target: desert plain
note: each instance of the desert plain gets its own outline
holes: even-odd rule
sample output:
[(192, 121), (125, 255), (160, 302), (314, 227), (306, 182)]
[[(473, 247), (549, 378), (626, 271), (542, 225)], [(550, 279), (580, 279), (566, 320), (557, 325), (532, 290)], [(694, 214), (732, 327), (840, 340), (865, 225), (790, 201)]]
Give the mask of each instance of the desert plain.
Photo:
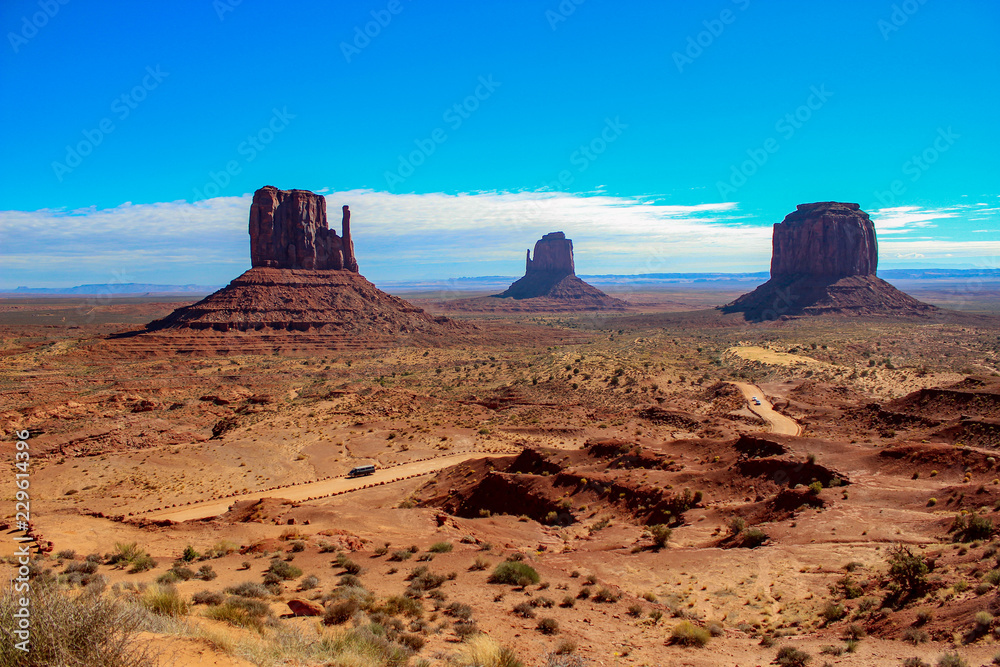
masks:
[[(14, 460), (18, 432), (29, 432), (31, 527), (17, 530), (13, 479), (5, 481), (4, 557), (13, 565), (16, 535), (31, 538), (31, 581), (60, 580), (70, 599), (102, 600), (92, 640), (125, 641), (138, 664), (217, 665), (794, 665), (990, 664), (1000, 649), (993, 617), (1000, 613), (997, 512), (1000, 507), (1000, 323), (995, 290), (937, 284), (908, 293), (948, 309), (915, 318), (805, 317), (755, 323), (709, 309), (746, 290), (698, 287), (607, 290), (633, 304), (624, 312), (460, 313), (436, 295), (405, 294), (433, 315), (447, 315), (464, 326), (454, 336), (400, 341), (374, 350), (312, 335), (270, 340), (242, 332), (177, 334), (154, 342), (128, 334), (184, 305), (177, 297), (81, 298), (6, 298), (0, 304), (3, 455)], [(376, 465), (373, 476), (348, 478), (353, 466)]]

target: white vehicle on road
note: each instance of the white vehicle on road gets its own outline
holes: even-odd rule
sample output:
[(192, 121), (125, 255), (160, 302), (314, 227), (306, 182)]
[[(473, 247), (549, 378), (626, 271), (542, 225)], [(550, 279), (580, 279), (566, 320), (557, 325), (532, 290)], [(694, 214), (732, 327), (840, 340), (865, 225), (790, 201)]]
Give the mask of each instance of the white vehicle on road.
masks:
[(759, 406), (761, 405), (761, 401), (757, 398), (759, 397), (754, 396), (751, 400), (755, 405)]

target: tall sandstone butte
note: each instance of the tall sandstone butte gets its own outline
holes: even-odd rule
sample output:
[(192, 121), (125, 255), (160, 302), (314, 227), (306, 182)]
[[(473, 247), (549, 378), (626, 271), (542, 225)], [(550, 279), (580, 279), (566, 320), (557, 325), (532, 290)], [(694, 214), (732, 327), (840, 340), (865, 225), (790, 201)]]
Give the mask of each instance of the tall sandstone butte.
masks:
[(722, 307), (723, 312), (741, 312), (749, 320), (769, 320), (789, 316), (831, 313), (862, 315), (925, 315), (937, 309), (913, 298), (877, 277), (878, 252), (874, 224), (857, 203), (818, 202), (800, 205), (781, 222), (774, 225), (772, 240), (771, 278), (755, 290)]
[[(197, 303), (176, 310), (169, 315), (146, 326), (146, 332), (171, 331), (258, 332), (269, 335), (279, 332), (313, 332), (320, 335), (314, 344), (329, 347), (380, 347), (394, 342), (400, 335), (433, 335), (473, 328), (441, 317), (433, 317), (410, 303), (381, 291), (360, 275), (354, 254), (348, 205), (343, 206), (342, 237), (328, 228), (325, 197), (305, 190), (280, 190), (270, 185), (256, 191), (250, 208), (249, 223), (252, 268), (233, 280), (230, 284)], [(254, 345), (247, 338), (239, 344)]]
[(325, 197), (305, 190), (280, 190), (272, 186), (266, 186), (255, 191), (250, 210), (249, 230), (252, 267), (317, 270), (345, 270), (358, 272), (350, 230), (350, 212), (348, 206), (343, 206), (342, 237), (328, 227)]
[[(627, 305), (624, 301), (609, 296), (600, 290), (585, 282), (575, 275), (575, 264), (572, 240), (566, 238), (565, 232), (546, 233), (534, 246), (534, 258), (531, 251), (527, 251), (525, 274), (502, 293), (489, 298), (513, 299), (519, 301), (534, 300), (526, 308), (544, 310), (561, 309), (585, 310), (624, 309)], [(471, 308), (476, 306), (487, 307), (488, 302), (479, 299), (465, 302)]]

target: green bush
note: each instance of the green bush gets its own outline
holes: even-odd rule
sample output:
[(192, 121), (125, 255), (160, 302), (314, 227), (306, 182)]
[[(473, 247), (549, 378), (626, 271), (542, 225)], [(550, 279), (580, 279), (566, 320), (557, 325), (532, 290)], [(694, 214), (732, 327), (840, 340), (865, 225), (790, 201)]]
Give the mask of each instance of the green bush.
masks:
[(285, 561), (278, 559), (273, 559), (270, 563), (267, 572), (271, 573), (283, 580), (290, 580), (298, 578), (303, 573), (301, 569)]
[(889, 576), (902, 590), (911, 594), (918, 593), (926, 587), (929, 568), (924, 559), (916, 555), (905, 545), (899, 544), (889, 549), (887, 560), (889, 567)]
[(429, 552), (434, 553), (445, 553), (453, 551), (453, 545), (449, 542), (438, 542), (431, 545), (428, 549)]
[(520, 583), (526, 580), (531, 584), (536, 584), (541, 580), (534, 568), (523, 562), (504, 561), (496, 567), (488, 579), (489, 583), (513, 585), (524, 585)]

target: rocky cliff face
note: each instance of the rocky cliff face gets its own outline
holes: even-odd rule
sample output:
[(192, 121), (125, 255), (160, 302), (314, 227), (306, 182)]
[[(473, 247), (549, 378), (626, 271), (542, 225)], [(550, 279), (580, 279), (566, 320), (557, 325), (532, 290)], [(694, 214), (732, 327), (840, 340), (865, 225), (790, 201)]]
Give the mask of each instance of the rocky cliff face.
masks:
[(797, 205), (797, 210), (775, 225), (773, 230), (771, 273), (772, 278), (787, 276), (817, 276), (835, 278), (875, 275), (878, 255), (874, 226), (869, 217), (856, 203), (821, 202)]
[(772, 320), (795, 316), (828, 314), (917, 316), (932, 313), (936, 308), (912, 298), (876, 276), (878, 256), (874, 225), (857, 203), (820, 202), (800, 205), (780, 223), (773, 225), (771, 278), (755, 290), (722, 307), (723, 312), (741, 312), (748, 320)]
[(249, 232), (251, 239), (251, 262), (253, 267), (317, 270), (346, 270), (358, 273), (350, 232), (350, 212), (347, 206), (343, 206), (343, 238), (328, 227), (325, 197), (305, 190), (280, 190), (272, 186), (265, 186), (255, 192), (250, 211)]
[(557, 274), (561, 277), (575, 274), (572, 240), (566, 238), (564, 232), (553, 232), (544, 235), (534, 246), (534, 260), (528, 252), (526, 260), (526, 276), (537, 274)]

